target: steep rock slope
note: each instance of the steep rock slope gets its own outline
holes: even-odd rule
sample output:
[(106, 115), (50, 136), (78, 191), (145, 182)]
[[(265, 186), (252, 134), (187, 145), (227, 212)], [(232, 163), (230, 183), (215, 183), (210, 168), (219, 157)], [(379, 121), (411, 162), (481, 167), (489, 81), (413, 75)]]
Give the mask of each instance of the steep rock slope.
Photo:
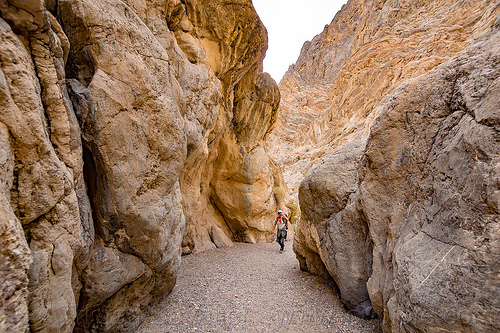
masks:
[[(497, 314), (500, 280), (497, 275), (500, 252), (498, 237), (500, 207), (498, 203), (498, 113), (500, 109), (498, 85), (499, 73), (500, 2), (461, 2), (441, 9), (444, 14), (450, 8), (465, 10), (455, 15), (473, 23), (467, 26), (469, 35), (462, 36), (464, 50), (431, 70), (421, 69), (426, 74), (395, 83), (391, 78), (392, 93), (378, 96), (377, 92), (387, 88), (369, 89), (359, 96), (347, 86), (345, 101), (372, 101), (374, 91), (376, 104), (363, 119), (353, 105), (346, 117), (363, 125), (350, 133), (338, 132), (335, 126), (326, 129), (325, 135), (333, 138), (318, 154), (334, 149), (323, 161), (309, 171), (300, 185), (299, 198), (303, 213), (294, 242), (294, 249), (303, 269), (316, 274), (330, 274), (338, 284), (344, 305), (358, 316), (371, 317), (375, 311), (383, 320), (384, 332), (417, 332), (426, 331), (487, 332), (499, 330), (500, 322)], [(414, 2), (404, 4), (428, 7), (427, 13), (431, 13), (445, 2)], [(371, 58), (370, 63), (390, 62), (392, 58), (385, 53)], [(448, 16), (422, 18), (431, 22)], [(372, 9), (383, 11), (388, 2)], [(356, 2), (350, 2), (343, 8), (344, 13)], [(335, 72), (325, 66), (319, 73)], [(469, 9), (481, 8), (482, 15)], [(380, 72), (367, 67), (366, 73)], [(345, 129), (346, 119), (338, 119)], [(381, 71), (393, 71), (392, 66)], [(333, 22), (343, 16), (342, 11)], [(406, 50), (396, 48), (397, 53)], [(308, 80), (315, 80), (314, 74)]]
[(200, 251), (217, 246), (231, 246), (231, 240), (252, 242), (269, 240), (272, 227), (272, 215), (276, 208), (273, 186), (285, 186), (280, 172), (263, 147), (263, 141), (274, 126), (280, 97), (277, 85), (262, 69), (262, 61), (267, 45), (266, 32), (249, 0), (232, 1), (124, 0), (93, 0), (25, 1), (9, 0), (0, 2), (0, 169), (2, 185), (0, 193), (1, 294), (0, 331), (23, 332), (29, 328), (32, 332), (131, 332), (139, 326), (143, 309), (151, 302), (168, 293), (174, 287), (183, 243), (188, 251)]
[(498, 292), (500, 288), (500, 248), (499, 244), (500, 212), (499, 198), (500, 146), (499, 142), (500, 118), (500, 16), (492, 31), (472, 45), (467, 51), (425, 75), (400, 86), (380, 107), (380, 115), (373, 124), (367, 145), (364, 164), (360, 169), (359, 204), (368, 224), (373, 246), (373, 272), (367, 284), (373, 306), (383, 316), (385, 331), (441, 330), (467, 332), (492, 332), (500, 329)]
[(370, 124), (376, 116), (375, 107), (382, 99), (405, 80), (419, 76), (449, 59), (465, 48), (471, 40), (487, 27), (498, 13), (498, 2), (481, 0), (465, 1), (443, 0), (434, 1), (362, 0), (350, 0), (323, 31), (310, 42), (306, 42), (296, 63), (290, 66), (280, 83), (282, 99), (277, 127), (270, 137), (269, 152), (283, 167), (286, 180), (293, 194), (297, 194), (300, 182), (310, 168), (326, 158), (337, 147), (350, 141), (366, 138)]

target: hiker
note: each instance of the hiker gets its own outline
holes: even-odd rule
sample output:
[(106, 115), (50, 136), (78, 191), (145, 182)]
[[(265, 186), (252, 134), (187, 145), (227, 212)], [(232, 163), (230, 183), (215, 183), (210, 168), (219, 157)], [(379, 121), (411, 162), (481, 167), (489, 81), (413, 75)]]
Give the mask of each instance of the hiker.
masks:
[(273, 231), (277, 228), (277, 240), (280, 245), (280, 253), (283, 253), (285, 244), (286, 236), (287, 238), (288, 221), (287, 217), (283, 215), (283, 214), (282, 210), (278, 210), (278, 216), (275, 220), (274, 224)]

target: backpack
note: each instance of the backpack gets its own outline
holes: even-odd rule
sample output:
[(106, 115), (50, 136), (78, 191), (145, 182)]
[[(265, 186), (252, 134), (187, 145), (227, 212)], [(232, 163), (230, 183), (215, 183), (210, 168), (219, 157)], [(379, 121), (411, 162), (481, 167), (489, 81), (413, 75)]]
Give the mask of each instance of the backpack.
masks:
[[(282, 230), (286, 230), (284, 231), (288, 230), (288, 220), (286, 220), (284, 221), (285, 225), (285, 228)], [(283, 221), (283, 217), (279, 218), (281, 217), (277, 217), (276, 220), (277, 223), (279, 220), (280, 218), (282, 222)]]

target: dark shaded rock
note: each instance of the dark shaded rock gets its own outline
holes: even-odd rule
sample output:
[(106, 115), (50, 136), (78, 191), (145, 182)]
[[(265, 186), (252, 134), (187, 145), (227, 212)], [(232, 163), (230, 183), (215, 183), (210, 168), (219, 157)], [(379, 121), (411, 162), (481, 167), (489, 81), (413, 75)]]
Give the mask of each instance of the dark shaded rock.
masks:
[(340, 291), (342, 301), (348, 310), (363, 318), (372, 318), (374, 314), (370, 302), (366, 285), (371, 272), (372, 248), (366, 223), (356, 208), (359, 177), (358, 172), (365, 148), (366, 140), (352, 142), (339, 148), (323, 162), (310, 170), (302, 182), (299, 193), (302, 215), (298, 225), (298, 231), (294, 244), (294, 250), (301, 262), (301, 269), (317, 274), (324, 275), (324, 267), (334, 279)]

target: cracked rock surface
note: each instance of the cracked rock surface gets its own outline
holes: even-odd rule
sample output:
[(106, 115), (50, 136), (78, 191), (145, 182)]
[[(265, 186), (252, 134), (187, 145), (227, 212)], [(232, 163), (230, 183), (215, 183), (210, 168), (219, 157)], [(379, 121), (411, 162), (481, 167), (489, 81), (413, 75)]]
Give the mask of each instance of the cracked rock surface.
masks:
[(267, 33), (250, 2), (155, 0), (78, 0), (30, 1), (0, 0), (0, 259), (0, 332), (133, 332), (142, 321), (144, 307), (172, 291), (180, 264), (182, 247), (193, 253), (216, 247), (231, 246), (233, 241), (264, 242), (272, 237), (272, 223), (277, 204), (273, 192), (275, 186), (285, 187), (281, 173), (262, 146), (274, 125), (280, 97), (276, 82), (262, 71), (262, 62), (267, 46)]
[(365, 154), (365, 162), (362, 168), (359, 193), (361, 209), (366, 217), (373, 246), (373, 272), (367, 284), (373, 306), (383, 316), (385, 330), (400, 331), (434, 327), (450, 331), (464, 331), (487, 332), (500, 329), (500, 320), (498, 316), (500, 280), (498, 276), (500, 265), (499, 229), (500, 225), (499, 185), (500, 159), (499, 131), (500, 93), (500, 23), (498, 19), (491, 30), (474, 42), (468, 50), (440, 66), (428, 74), (402, 85), (381, 106), (380, 114), (372, 127)]
[[(310, 170), (300, 186), (299, 199), (305, 213), (298, 226), (294, 247), (303, 269), (320, 275), (330, 274), (339, 286), (343, 303), (360, 316), (369, 314), (353, 306), (368, 296), (372, 308), (382, 319), (383, 332), (491, 332), (500, 330), (500, 319), (498, 315), (500, 282), (498, 274), (500, 259), (499, 234), (500, 223), (499, 186), (500, 147), (499, 143), (500, 79), (500, 19), (499, 15), (484, 19), (490, 22), (483, 32), (475, 37), (464, 51), (425, 74), (402, 83), (372, 110), (376, 116), (370, 126), (365, 149), (354, 140), (336, 149), (326, 160)], [(364, 289), (368, 295), (359, 294)]]

